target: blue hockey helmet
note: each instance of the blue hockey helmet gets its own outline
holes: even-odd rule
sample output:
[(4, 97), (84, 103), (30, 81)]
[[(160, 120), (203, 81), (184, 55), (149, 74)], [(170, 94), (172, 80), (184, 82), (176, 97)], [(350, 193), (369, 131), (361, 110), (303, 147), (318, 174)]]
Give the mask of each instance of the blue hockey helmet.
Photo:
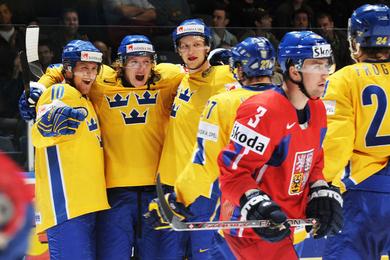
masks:
[(207, 45), (210, 45), (212, 35), (211, 30), (203, 21), (202, 19), (190, 19), (183, 21), (172, 33), (173, 45), (174, 43), (175, 50), (177, 50), (178, 41), (183, 37), (192, 35), (193, 36), (200, 36), (204, 38), (206, 42)]
[(281, 41), (279, 45), (278, 52), (278, 62), (284, 74), (288, 71), (288, 67), (292, 62), (298, 70), (302, 69), (303, 64), (305, 59), (329, 59), (329, 70), (334, 69), (333, 56), (331, 46), (324, 38), (315, 33), (311, 31), (293, 31), (285, 34)]
[(232, 50), (232, 69), (234, 69), (238, 63), (241, 66), (243, 71), (247, 77), (268, 76), (272, 76), (274, 67), (276, 60), (275, 55), (275, 51), (272, 45), (269, 40), (263, 37), (248, 37), (243, 41), (237, 44)]
[[(352, 47), (357, 44), (361, 47), (390, 47), (390, 10), (388, 6), (384, 5), (375, 5), (365, 4), (355, 10), (349, 20), (348, 27), (348, 38), (350, 42), (350, 46)], [(353, 48), (353, 53), (357, 50)]]
[(154, 61), (156, 60), (156, 54), (153, 46), (149, 38), (143, 35), (128, 35), (123, 38), (118, 49), (118, 57), (120, 60), (121, 64), (123, 64), (128, 56), (151, 56)]
[(78, 40), (71, 40), (64, 48), (62, 54), (62, 63), (65, 65), (69, 65), (74, 68), (76, 62), (81, 61), (97, 62), (100, 65), (102, 62), (102, 52), (95, 47), (92, 43), (88, 41)]
[(230, 65), (231, 51), (230, 49), (220, 48), (216, 48), (209, 53), (208, 58), (207, 58), (210, 64), (210, 65), (214, 66), (219, 65)]

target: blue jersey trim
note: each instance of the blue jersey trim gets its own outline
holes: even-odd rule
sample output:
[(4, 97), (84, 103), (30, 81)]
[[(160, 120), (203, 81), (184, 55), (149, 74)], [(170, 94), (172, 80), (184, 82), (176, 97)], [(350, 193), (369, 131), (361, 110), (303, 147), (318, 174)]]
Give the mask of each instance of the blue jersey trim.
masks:
[(51, 146), (46, 148), (47, 152), (49, 166), (50, 182), (52, 193), (52, 197), (54, 205), (56, 218), (56, 223), (58, 224), (63, 222), (68, 219), (68, 215), (66, 207), (66, 203), (61, 173), (61, 169), (58, 155), (56, 146)]

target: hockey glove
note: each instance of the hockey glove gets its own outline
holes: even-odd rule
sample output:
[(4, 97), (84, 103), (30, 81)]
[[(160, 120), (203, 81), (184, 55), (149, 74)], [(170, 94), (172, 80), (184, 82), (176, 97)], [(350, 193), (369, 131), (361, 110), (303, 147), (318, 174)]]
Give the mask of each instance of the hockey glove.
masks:
[(29, 97), (26, 97), (26, 94), (24, 90), (19, 100), (19, 111), (22, 118), (26, 121), (31, 120), (36, 118), (36, 113), (35, 108), (37, 101), (38, 103), (39, 98), (45, 89), (45, 87), (41, 84), (37, 82), (30, 82), (30, 90)]
[[(146, 218), (146, 222), (152, 226), (156, 229), (170, 228), (169, 222), (173, 220), (168, 220), (162, 213), (161, 209), (159, 205), (159, 199), (155, 198), (150, 202), (149, 207), (149, 211), (143, 216)], [(181, 220), (188, 218), (193, 216), (189, 209), (186, 208), (183, 203), (177, 202), (176, 195), (173, 191), (173, 193), (166, 193), (165, 198), (171, 208), (176, 216)]]
[(74, 134), (76, 130), (79, 126), (81, 122), (85, 119), (87, 115), (86, 110), (82, 108), (76, 109), (66, 106), (58, 107), (54, 106), (46, 112), (38, 119), (37, 126), (42, 136), (46, 137), (50, 137), (62, 135), (70, 135)]
[(258, 235), (263, 239), (270, 242), (276, 242), (281, 240), (290, 235), (290, 225), (286, 222), (287, 218), (285, 214), (276, 203), (272, 201), (268, 195), (261, 191), (252, 189), (248, 191), (241, 197), (240, 201), (241, 215), (244, 220), (268, 220), (272, 223), (270, 227), (262, 228), (253, 228), (257, 235)]
[[(306, 210), (306, 216), (309, 218), (314, 218), (318, 219), (319, 225), (314, 227), (312, 234), (315, 239), (321, 238), (327, 235), (333, 235), (339, 232), (343, 225), (343, 214), (342, 209), (343, 201), (342, 197), (338, 188), (333, 186), (329, 187), (325, 181), (316, 181), (311, 187), (309, 195), (309, 201)], [(310, 232), (313, 226), (306, 226), (306, 231)]]

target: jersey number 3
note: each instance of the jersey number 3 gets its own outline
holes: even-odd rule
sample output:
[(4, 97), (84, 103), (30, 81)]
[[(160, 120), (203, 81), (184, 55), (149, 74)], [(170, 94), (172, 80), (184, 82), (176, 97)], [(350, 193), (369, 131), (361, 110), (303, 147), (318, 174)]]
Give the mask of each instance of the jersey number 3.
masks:
[(363, 90), (362, 95), (362, 101), (364, 106), (368, 106), (373, 104), (372, 96), (376, 95), (377, 101), (377, 109), (371, 123), (366, 135), (365, 141), (367, 147), (377, 146), (390, 145), (390, 135), (378, 136), (378, 131), (381, 125), (384, 118), (387, 107), (387, 99), (385, 91), (380, 87), (376, 85), (369, 85)]

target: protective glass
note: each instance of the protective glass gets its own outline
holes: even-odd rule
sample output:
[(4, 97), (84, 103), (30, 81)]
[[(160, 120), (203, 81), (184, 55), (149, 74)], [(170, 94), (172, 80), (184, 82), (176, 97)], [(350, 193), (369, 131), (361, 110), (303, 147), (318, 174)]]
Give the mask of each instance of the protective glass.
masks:
[(333, 57), (328, 57), (330, 58), (312, 59), (305, 59), (302, 65), (299, 64), (295, 65), (296, 69), (301, 72), (305, 73), (318, 74), (330, 74), (334, 73), (335, 69), (335, 63)]

